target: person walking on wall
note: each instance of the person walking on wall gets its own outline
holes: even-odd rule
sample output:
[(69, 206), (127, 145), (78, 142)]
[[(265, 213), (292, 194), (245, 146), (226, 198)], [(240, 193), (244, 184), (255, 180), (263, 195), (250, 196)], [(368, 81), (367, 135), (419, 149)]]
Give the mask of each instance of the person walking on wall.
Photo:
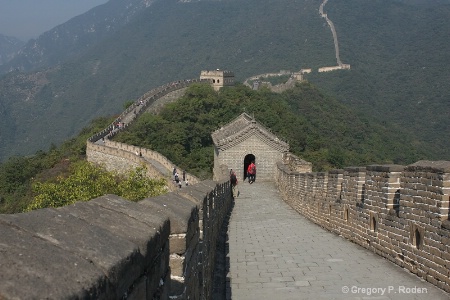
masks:
[(250, 165), (248, 167), (247, 172), (247, 176), (250, 184), (251, 184), (255, 181), (256, 175), (256, 167), (254, 163), (254, 161), (252, 161)]
[(231, 168), (230, 173), (230, 183), (232, 188), (232, 192), (233, 198), (234, 198), (238, 197), (239, 193), (237, 186), (238, 182), (236, 175), (236, 174)]
[(173, 175), (174, 177), (177, 172), (177, 170), (174, 166), (172, 173), (173, 173)]

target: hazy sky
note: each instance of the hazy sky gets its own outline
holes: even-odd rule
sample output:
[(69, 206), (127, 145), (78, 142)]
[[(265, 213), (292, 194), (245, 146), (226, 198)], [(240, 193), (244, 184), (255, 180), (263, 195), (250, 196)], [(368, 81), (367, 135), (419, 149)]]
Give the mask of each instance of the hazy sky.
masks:
[(108, 0), (0, 0), (0, 34), (16, 37), (26, 42), (29, 38), (35, 38), (54, 27), (63, 23), (74, 17), (83, 13), (98, 5), (108, 2)]

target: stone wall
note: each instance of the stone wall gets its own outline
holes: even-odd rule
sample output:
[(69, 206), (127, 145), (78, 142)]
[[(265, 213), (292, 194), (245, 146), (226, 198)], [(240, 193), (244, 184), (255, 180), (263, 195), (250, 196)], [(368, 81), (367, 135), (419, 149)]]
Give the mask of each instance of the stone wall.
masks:
[(321, 226), (342, 236), (382, 256), (441, 288), (448, 292), (450, 291), (450, 224), (449, 220), (450, 170), (450, 161), (420, 161), (409, 166), (389, 165), (376, 165), (364, 167), (353, 167), (322, 173), (303, 173), (292, 171), (287, 164), (277, 163), (276, 183), (285, 201), (295, 210)]
[[(124, 172), (143, 164), (147, 164), (151, 173), (150, 176), (171, 176), (173, 168), (177, 168), (178, 172), (180, 170), (178, 167), (164, 156), (157, 152), (144, 148), (113, 141), (105, 140), (105, 144), (101, 145), (90, 143), (87, 144), (86, 154), (89, 161), (105, 165), (108, 170), (114, 170), (120, 172)], [(186, 174), (187, 177), (190, 183), (194, 184), (199, 182), (198, 178), (190, 174)]]
[[(188, 86), (194, 83), (201, 82), (207, 82), (206, 80), (190, 79), (191, 80), (176, 81), (153, 89), (146, 93), (138, 99), (129, 107), (111, 124), (105, 129), (91, 137), (87, 141), (86, 151), (87, 161), (104, 166), (109, 171), (116, 171), (123, 174), (130, 170), (142, 165), (146, 166), (148, 176), (153, 178), (164, 177), (168, 182), (168, 188), (173, 191), (177, 188), (172, 182), (172, 171), (175, 167), (181, 176), (182, 170), (165, 157), (157, 152), (148, 149), (111, 141), (112, 138), (122, 130), (125, 129), (144, 112), (157, 112), (163, 104), (174, 101), (181, 96)], [(198, 183), (199, 179), (186, 171), (186, 178), (190, 184)], [(117, 124), (124, 124), (118, 127)]]
[(210, 299), (212, 293), (215, 246), (222, 224), (232, 206), (231, 190), (228, 180), (218, 182), (206, 181), (183, 189), (183, 193), (171, 193), (134, 203), (113, 195), (107, 195), (93, 200), (55, 209), (51, 208), (13, 215), (0, 215), (0, 299), (61, 299), (66, 298), (101, 299)]
[(112, 138), (118, 131), (114, 124), (121, 122), (125, 123), (125, 128), (143, 113), (148, 110), (150, 111), (153, 104), (157, 106), (161, 103), (161, 99), (168, 99), (168, 101), (172, 101), (170, 95), (172, 93), (178, 94), (177, 91), (184, 89), (194, 83), (203, 82), (208, 82), (207, 80), (193, 79), (175, 81), (162, 86), (160, 86), (149, 91), (140, 97), (117, 117), (107, 128), (89, 138), (88, 140), (93, 143), (102, 140), (100, 139)]
[[(267, 87), (274, 92), (279, 93), (283, 92), (294, 87), (297, 82), (303, 82), (303, 71), (298, 72), (294, 72), (282, 70), (278, 73), (270, 73), (262, 74), (255, 76), (246, 79), (243, 84), (253, 89), (260, 89), (263, 85)], [(284, 83), (279, 84), (274, 86), (268, 81), (261, 81), (264, 78), (277, 77), (284, 76), (286, 75), (290, 75), (290, 78)], [(256, 87), (254, 83), (251, 86), (249, 82), (256, 81), (260, 81)]]
[[(210, 181), (201, 182), (193, 175), (185, 173), (190, 185), (171, 193), (134, 203), (113, 195), (108, 195), (90, 201), (56, 209), (49, 208), (18, 215), (0, 215), (0, 299), (54, 298), (115, 299), (210, 299), (213, 291), (214, 278), (213, 274), (216, 256), (216, 243), (221, 232), (221, 228), (232, 207), (232, 200), (228, 174), (219, 177), (216, 182)], [(146, 149), (109, 140), (121, 130), (115, 126), (121, 121), (123, 130), (142, 113), (151, 108), (154, 103), (172, 101), (171, 94), (180, 95), (179, 91), (197, 80), (187, 80), (171, 83), (148, 92), (120, 115), (110, 126), (88, 139), (86, 153), (88, 161), (103, 165), (107, 169), (123, 173), (145, 164), (149, 177), (166, 177), (170, 182), (174, 164), (157, 152)]]
[[(95, 144), (88, 141), (86, 151), (87, 161), (102, 165), (107, 171), (115, 171), (121, 174), (125, 174), (127, 172), (140, 166), (145, 166), (147, 169), (147, 175), (152, 178), (164, 178), (166, 179), (169, 190), (176, 190), (177, 188), (172, 182), (172, 169), (176, 167), (181, 177), (181, 170), (174, 164), (164, 156), (157, 152), (148, 149), (122, 143), (105, 140), (104, 144)], [(186, 173), (186, 178), (190, 184), (195, 184), (200, 181), (197, 177), (189, 173)]]
[(108, 195), (93, 200), (57, 209), (42, 209), (23, 214), (7, 215), (0, 215), (0, 227), (2, 233), (0, 237), (0, 299), (120, 299), (125, 296), (131, 299), (141, 299), (145, 296), (164, 299), (168, 297), (170, 288), (169, 247), (170, 221), (168, 217), (151, 210), (142, 205), (130, 202), (116, 196)]

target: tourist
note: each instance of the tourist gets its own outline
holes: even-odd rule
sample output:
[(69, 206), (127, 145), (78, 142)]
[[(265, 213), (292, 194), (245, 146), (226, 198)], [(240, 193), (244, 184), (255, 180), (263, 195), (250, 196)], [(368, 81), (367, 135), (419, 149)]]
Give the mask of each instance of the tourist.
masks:
[(230, 173), (230, 183), (232, 188), (232, 192), (233, 198), (236, 198), (239, 194), (238, 187), (237, 189), (238, 181), (236, 175), (236, 174), (231, 168)]
[(250, 184), (251, 184), (255, 181), (256, 175), (256, 167), (254, 163), (254, 161), (253, 160), (249, 166), (248, 165), (247, 172), (247, 176)]

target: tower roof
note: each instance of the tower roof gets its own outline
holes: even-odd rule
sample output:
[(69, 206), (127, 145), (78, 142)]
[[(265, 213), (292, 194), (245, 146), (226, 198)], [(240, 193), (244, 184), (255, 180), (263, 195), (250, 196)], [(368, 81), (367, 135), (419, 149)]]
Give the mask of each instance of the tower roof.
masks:
[(227, 124), (212, 133), (212, 138), (216, 147), (222, 150), (228, 149), (242, 142), (251, 136), (256, 135), (263, 141), (277, 150), (281, 152), (289, 152), (289, 145), (285, 142), (281, 140), (268, 129), (258, 122), (252, 117), (246, 113), (242, 113), (242, 114)]

